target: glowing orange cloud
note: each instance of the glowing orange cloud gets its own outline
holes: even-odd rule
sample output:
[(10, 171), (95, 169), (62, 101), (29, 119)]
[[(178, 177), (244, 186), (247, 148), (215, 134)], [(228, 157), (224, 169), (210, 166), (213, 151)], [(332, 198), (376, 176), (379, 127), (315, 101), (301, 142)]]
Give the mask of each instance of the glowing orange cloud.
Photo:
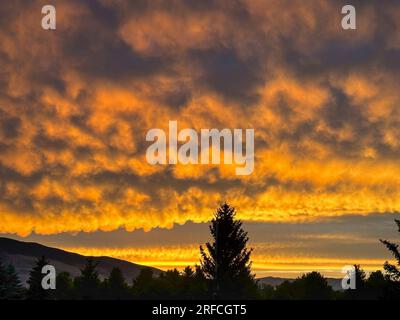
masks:
[[(253, 267), (254, 272), (260, 277), (264, 274), (279, 274), (282, 276), (292, 276), (296, 274), (317, 270), (327, 275), (338, 277), (343, 276), (342, 269), (345, 265), (361, 264), (366, 271), (374, 271), (382, 268), (382, 260), (378, 259), (357, 259), (331, 258), (301, 255), (297, 256), (290, 255), (273, 255), (262, 253), (257, 253), (257, 246), (255, 246), (255, 251), (251, 258), (254, 260)], [(143, 247), (135, 248), (103, 248), (69, 247), (63, 249), (85, 255), (92, 256), (106, 255), (112, 257), (146, 265), (150, 265), (165, 270), (176, 268), (181, 270), (187, 266), (199, 265), (199, 248), (195, 245), (186, 245), (182, 246)]]
[[(58, 30), (48, 34), (37, 26), (42, 1), (18, 2), (10, 13), (0, 32), (0, 200), (0, 232), (22, 235), (104, 230), (170, 228), (176, 223), (208, 221), (219, 202), (228, 201), (238, 209), (238, 218), (251, 221), (314, 221), (321, 218), (347, 214), (396, 212), (400, 211), (400, 169), (398, 165), (400, 131), (398, 59), (392, 58), (399, 49), (400, 12), (398, 3), (376, 10), (376, 4), (359, 4), (359, 31), (352, 36), (340, 29), (340, 9), (332, 2), (311, 1), (304, 3), (289, 1), (241, 1), (239, 10), (229, 1), (219, 1), (214, 6), (202, 9), (184, 1), (177, 1), (173, 11), (158, 1), (144, 9), (132, 3), (104, 0), (96, 2), (99, 10), (79, 1), (72, 0), (59, 5)], [(181, 128), (255, 128), (255, 170), (251, 176), (235, 176), (233, 166), (152, 166), (145, 161), (146, 133), (151, 128), (167, 128), (169, 120), (177, 120)], [(388, 31), (375, 22), (384, 19), (393, 27)], [(102, 16), (102, 9), (111, 14)]]

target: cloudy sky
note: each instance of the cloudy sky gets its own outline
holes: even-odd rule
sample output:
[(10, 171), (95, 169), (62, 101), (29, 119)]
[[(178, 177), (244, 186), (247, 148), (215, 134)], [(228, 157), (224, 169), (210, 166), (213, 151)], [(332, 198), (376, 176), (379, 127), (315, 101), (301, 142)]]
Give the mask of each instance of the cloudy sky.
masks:
[[(400, 209), (400, 92), (400, 4), (396, 1), (350, 0), (357, 10), (357, 31), (341, 29), (341, 7), (349, 1), (283, 0), (217, 0), (125, 1), (109, 0), (29, 1), (15, 0), (0, 3), (0, 233), (4, 236), (43, 243), (86, 254), (109, 255), (163, 268), (177, 267), (198, 262), (198, 245), (209, 239), (207, 224), (218, 204), (225, 200), (235, 206), (249, 233), (256, 275), (292, 274), (315, 269), (337, 275), (345, 264), (360, 263), (367, 269), (378, 269), (390, 256), (378, 242), (379, 238), (397, 239), (394, 220)], [(167, 129), (169, 120), (178, 120), (178, 128), (255, 128), (255, 170), (250, 176), (237, 176), (232, 165), (151, 165), (146, 162), (146, 132), (153, 128)], [(57, 8), (57, 31), (46, 31), (41, 28), (41, 7), (51, 2)]]

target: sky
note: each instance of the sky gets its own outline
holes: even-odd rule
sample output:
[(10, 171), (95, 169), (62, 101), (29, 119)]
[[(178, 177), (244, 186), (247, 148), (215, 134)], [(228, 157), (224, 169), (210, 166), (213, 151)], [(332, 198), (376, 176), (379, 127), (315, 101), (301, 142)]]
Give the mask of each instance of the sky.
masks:
[[(341, 8), (349, 1), (251, 0), (219, 0), (123, 1), (109, 0), (29, 1), (15, 0), (0, 3), (0, 235), (50, 245), (85, 254), (108, 255), (165, 269), (199, 262), (199, 245), (209, 240), (208, 223), (218, 205), (225, 200), (237, 209), (237, 217), (243, 221), (253, 248), (253, 269), (257, 275), (295, 275), (312, 269), (337, 276), (344, 265), (359, 263), (368, 270), (378, 269), (390, 257), (378, 238), (398, 239), (393, 219), (400, 217), (400, 109), (400, 3), (396, 1), (351, 0), (357, 11), (357, 30), (343, 30)], [(179, 128), (255, 129), (255, 171), (247, 176), (237, 176), (233, 165), (152, 165), (146, 162), (146, 133), (153, 128), (167, 129), (171, 120), (177, 120)], [(41, 28), (41, 7), (51, 2), (57, 9), (57, 29), (49, 32)]]

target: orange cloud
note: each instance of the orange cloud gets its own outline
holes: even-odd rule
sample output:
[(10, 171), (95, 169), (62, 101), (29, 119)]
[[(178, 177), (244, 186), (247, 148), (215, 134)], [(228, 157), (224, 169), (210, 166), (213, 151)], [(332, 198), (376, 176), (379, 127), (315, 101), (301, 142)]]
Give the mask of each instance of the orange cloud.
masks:
[[(399, 5), (379, 6), (371, 3), (359, 4), (359, 30), (351, 35), (340, 30), (340, 7), (333, 2), (239, 1), (234, 7), (230, 1), (220, 1), (207, 8), (184, 1), (175, 1), (173, 10), (158, 0), (142, 9), (135, 3), (102, 0), (89, 5), (78, 0), (58, 4), (59, 19), (57, 32), (47, 33), (40, 28), (40, 6), (44, 1), (18, 2), (0, 20), (6, 22), (0, 32), (0, 206), (0, 232), (27, 235), (33, 232), (41, 234), (100, 230), (170, 228), (176, 223), (208, 221), (218, 203), (225, 200), (237, 206), (240, 218), (252, 221), (302, 221), (346, 214), (399, 211), (399, 123), (398, 64)], [(167, 129), (169, 120), (177, 120), (179, 128), (255, 128), (255, 170), (252, 175), (239, 177), (234, 174), (234, 166), (152, 166), (145, 161), (146, 132), (153, 128)], [(384, 19), (392, 27), (389, 31), (377, 22)]]
[[(257, 245), (251, 259), (254, 259), (253, 269), (257, 276), (261, 277), (266, 274), (279, 274), (282, 276), (297, 276), (298, 274), (317, 270), (328, 276), (340, 277), (343, 276), (342, 269), (345, 265), (361, 264), (366, 271), (374, 271), (382, 268), (382, 260), (378, 259), (360, 259), (330, 258), (302, 255), (273, 255), (265, 253), (257, 253)], [(85, 255), (94, 256), (105, 255), (145, 265), (149, 265), (164, 270), (175, 268), (181, 270), (187, 266), (199, 265), (199, 248), (195, 245), (187, 245), (183, 246), (172, 246), (129, 248), (105, 248), (67, 247), (63, 249)]]

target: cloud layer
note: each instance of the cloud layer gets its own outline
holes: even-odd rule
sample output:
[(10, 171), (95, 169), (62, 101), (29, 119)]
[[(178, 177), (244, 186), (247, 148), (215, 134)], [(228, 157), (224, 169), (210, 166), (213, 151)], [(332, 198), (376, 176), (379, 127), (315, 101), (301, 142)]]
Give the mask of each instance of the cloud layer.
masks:
[[(400, 5), (393, 1), (352, 1), (357, 9), (358, 31), (345, 31), (340, 28), (342, 2), (270, 0), (216, 1), (157, 1), (54, 1), (57, 11), (57, 31), (43, 31), (40, 26), (42, 1), (16, 1), (0, 4), (0, 232), (27, 235), (33, 231), (42, 234), (85, 231), (170, 227), (175, 223), (208, 221), (217, 203), (226, 200), (238, 207), (240, 218), (253, 221), (307, 221), (344, 214), (400, 211), (399, 127)], [(236, 177), (233, 166), (151, 166), (145, 161), (146, 133), (151, 128), (167, 128), (169, 120), (177, 120), (179, 128), (254, 128), (256, 133), (255, 172), (249, 177)]]
[[(286, 276), (294, 277), (303, 272), (317, 270), (330, 277), (343, 277), (342, 270), (344, 265), (361, 264), (366, 271), (374, 271), (382, 268), (384, 261), (392, 259), (390, 254), (378, 239), (396, 240), (398, 233), (393, 220), (398, 215), (388, 214), (371, 214), (367, 216), (353, 214), (321, 219), (317, 222), (298, 223), (284, 222), (244, 222), (244, 228), (248, 232), (250, 240), (249, 246), (253, 248), (252, 258), (253, 262), (252, 269), (259, 278), (265, 275)], [(87, 255), (104, 256), (109, 256), (159, 268), (164, 270), (174, 268), (182, 269), (188, 265), (200, 264), (199, 245), (211, 240), (207, 223), (192, 223), (188, 222), (183, 225), (175, 225), (171, 230), (156, 228), (148, 232), (140, 230), (133, 232), (127, 232), (121, 229), (109, 232), (94, 232), (88, 233), (80, 232), (76, 234), (65, 233), (49, 235), (32, 234), (25, 238), (14, 236), (17, 240), (36, 242)]]

